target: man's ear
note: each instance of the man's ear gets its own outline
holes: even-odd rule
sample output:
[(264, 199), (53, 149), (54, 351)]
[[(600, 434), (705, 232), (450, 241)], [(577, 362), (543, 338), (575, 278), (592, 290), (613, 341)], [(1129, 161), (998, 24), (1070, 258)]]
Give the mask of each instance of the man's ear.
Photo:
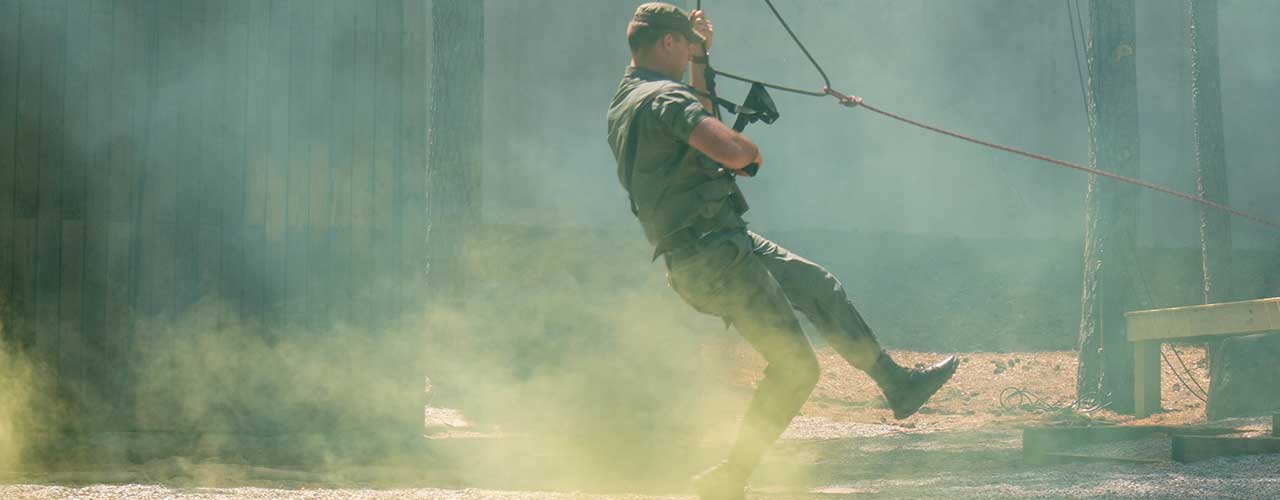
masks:
[(665, 50), (669, 51), (673, 49), (676, 42), (675, 39), (676, 33), (668, 32), (659, 40)]

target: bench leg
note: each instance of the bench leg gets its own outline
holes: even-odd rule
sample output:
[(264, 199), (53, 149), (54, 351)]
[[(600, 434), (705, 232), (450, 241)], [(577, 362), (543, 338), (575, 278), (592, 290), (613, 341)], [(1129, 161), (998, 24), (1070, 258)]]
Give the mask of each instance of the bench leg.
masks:
[(1134, 379), (1135, 387), (1135, 417), (1144, 418), (1159, 410), (1161, 394), (1160, 343), (1155, 341), (1140, 341), (1135, 343), (1135, 375)]

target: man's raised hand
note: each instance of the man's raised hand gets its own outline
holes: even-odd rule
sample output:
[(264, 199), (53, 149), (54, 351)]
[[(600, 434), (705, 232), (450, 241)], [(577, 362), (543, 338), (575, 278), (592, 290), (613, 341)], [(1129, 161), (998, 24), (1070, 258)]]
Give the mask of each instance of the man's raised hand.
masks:
[(705, 50), (709, 53), (711, 49), (712, 41), (714, 30), (712, 23), (706, 18), (704, 10), (693, 10), (690, 14), (690, 19), (693, 26), (693, 30), (704, 38), (705, 42)]

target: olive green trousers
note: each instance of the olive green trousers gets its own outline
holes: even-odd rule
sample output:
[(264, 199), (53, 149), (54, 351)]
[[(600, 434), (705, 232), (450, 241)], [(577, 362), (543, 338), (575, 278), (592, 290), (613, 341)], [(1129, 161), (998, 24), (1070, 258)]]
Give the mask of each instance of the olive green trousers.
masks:
[(755, 233), (742, 228), (713, 233), (693, 244), (666, 254), (669, 284), (686, 302), (699, 311), (724, 318), (761, 354), (768, 364), (750, 403), (728, 464), (745, 476), (751, 471), (801, 408), (818, 380), (819, 368), (815, 354), (794, 311), (803, 313), (836, 351), (852, 365), (865, 371), (872, 367), (881, 354), (881, 349), (872, 332), (846, 295), (844, 288), (835, 276), (819, 265), (795, 254)]

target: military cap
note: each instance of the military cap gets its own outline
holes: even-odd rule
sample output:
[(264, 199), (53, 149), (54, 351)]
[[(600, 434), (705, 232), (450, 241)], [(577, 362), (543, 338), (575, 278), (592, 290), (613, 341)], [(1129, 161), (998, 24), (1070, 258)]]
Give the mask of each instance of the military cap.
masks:
[(636, 10), (631, 23), (636, 29), (643, 28), (648, 28), (681, 33), (691, 42), (702, 43), (703, 39), (698, 33), (694, 31), (688, 13), (674, 5), (662, 2), (649, 2), (639, 6)]

